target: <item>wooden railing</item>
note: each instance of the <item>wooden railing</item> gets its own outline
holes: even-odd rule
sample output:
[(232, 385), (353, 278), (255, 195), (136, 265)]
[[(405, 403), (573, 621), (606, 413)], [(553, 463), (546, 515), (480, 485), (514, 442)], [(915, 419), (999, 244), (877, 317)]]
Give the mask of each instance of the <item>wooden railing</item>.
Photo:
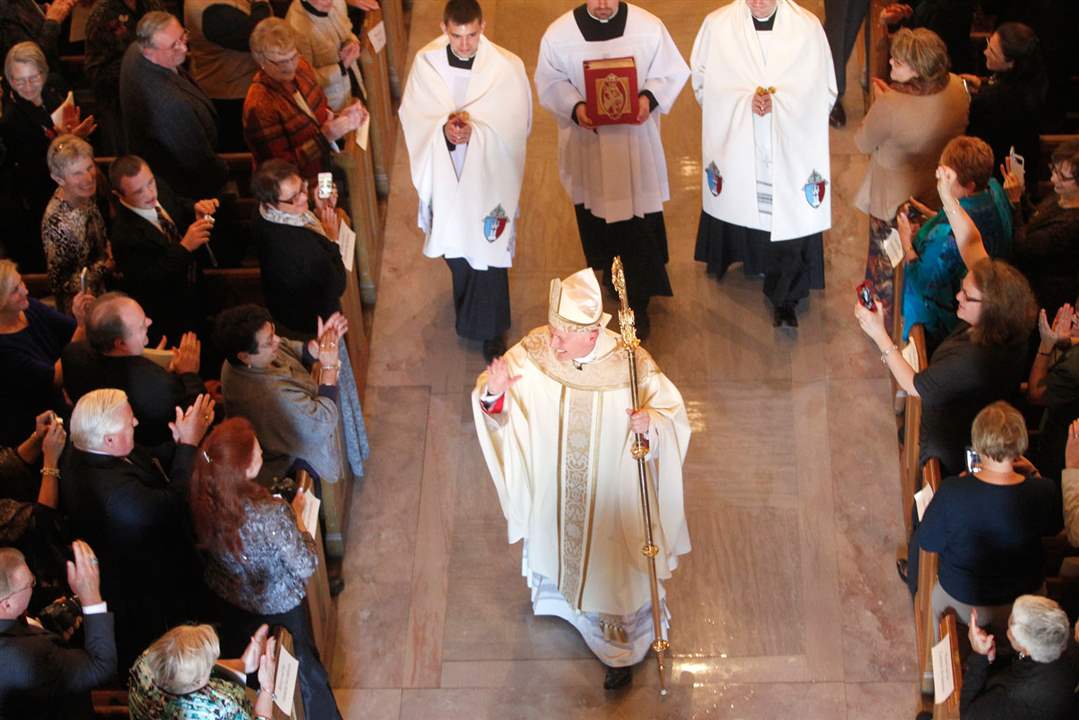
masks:
[[(931, 650), (936, 641), (937, 622), (932, 609), (932, 594), (937, 582), (939, 563), (938, 554), (919, 549), (918, 570), (918, 586), (915, 598), (915, 629), (918, 666), (923, 694), (933, 694)], [(924, 483), (930, 487), (935, 494), (939, 488), (941, 471), (939, 461), (934, 457), (926, 462), (923, 471)]]
[[(273, 720), (305, 720), (306, 717), (299, 678), (297, 677), (293, 693), (291, 714), (283, 712), (275, 701), (273, 708)], [(287, 629), (280, 625), (272, 629), (272, 637), (276, 640), (278, 659), (282, 650), (288, 651), (295, 658), (295, 653), (292, 635)], [(278, 693), (282, 691), (275, 688), (275, 692)], [(318, 720), (316, 717), (311, 720)]]
[(943, 702), (934, 704), (933, 713), (934, 720), (960, 720), (960, 698), (962, 686), (962, 665), (960, 657), (958, 641), (958, 624), (954, 610), (949, 609), (941, 618), (939, 624), (939, 638), (948, 640), (949, 658), (954, 685), (954, 690)]
[[(908, 537), (913, 529), (910, 510), (913, 506), (914, 493), (919, 489), (922, 476), (920, 438), (920, 431), (922, 412), (921, 398), (913, 394), (908, 394), (905, 403), (903, 422), (903, 442), (900, 455), (901, 495), (901, 506), (904, 510), (904, 520)], [(928, 364), (924, 326), (917, 324), (910, 329), (909, 341), (915, 344), (918, 350), (919, 368), (924, 369)], [(900, 307), (898, 303), (895, 309), (896, 318), (900, 317)]]

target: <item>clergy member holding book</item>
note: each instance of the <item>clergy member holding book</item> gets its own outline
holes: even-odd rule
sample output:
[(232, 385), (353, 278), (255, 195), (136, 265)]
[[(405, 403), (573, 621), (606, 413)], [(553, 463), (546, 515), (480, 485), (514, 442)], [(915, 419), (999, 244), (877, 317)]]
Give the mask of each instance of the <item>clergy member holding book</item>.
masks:
[(774, 306), (774, 325), (797, 327), (796, 304), (814, 288), (824, 287), (822, 232), (830, 228), (832, 187), (829, 160), (829, 115), (837, 94), (834, 70), (826, 36), (817, 17), (790, 0), (735, 0), (707, 15), (694, 43), (691, 58), (693, 91), (702, 107), (702, 210), (694, 259), (707, 263), (708, 271), (721, 278), (731, 263), (742, 262), (747, 276), (764, 275), (764, 291)]
[[(613, 256), (622, 256), (631, 309), (635, 311), (639, 336), (644, 340), (650, 327), (647, 312), (650, 297), (673, 294), (665, 266), (669, 256), (662, 208), (669, 195), (667, 171), (660, 131), (659, 114), (669, 112), (689, 75), (689, 69), (663, 23), (647, 11), (619, 0), (591, 0), (553, 21), (543, 36), (534, 78), (540, 103), (554, 115), (558, 128), (560, 177), (573, 203), (586, 262), (594, 269), (609, 272)], [(628, 104), (631, 112), (617, 112)], [(608, 67), (596, 66), (610, 60)]]
[(426, 236), (423, 252), (428, 257), (443, 257), (451, 270), (457, 335), (482, 342), (485, 362), (505, 352), (503, 335), (511, 325), (508, 274), (514, 255), (527, 138), (531, 124), (531, 93), (523, 63), (517, 56), (485, 38), (482, 10), (477, 0), (448, 0), (441, 25), (444, 34), (423, 47), (415, 56), (398, 113), (410, 157), (411, 175), (419, 197), (418, 224)]
[[(607, 666), (604, 688), (615, 689), (631, 682), (631, 667), (644, 659), (654, 638), (648, 560), (640, 553), (645, 544), (636, 461), (630, 452), (634, 431), (645, 436), (648, 447), (646, 464), (652, 485), (654, 541), (660, 550), (655, 559), (659, 582), (665, 582), (678, 565), (678, 557), (690, 551), (690, 539), (684, 510), (682, 468), (692, 431), (681, 394), (642, 347), (636, 350), (639, 407), (633, 409), (626, 351), (620, 335), (606, 328), (612, 317), (603, 312), (601, 290), (593, 270), (586, 268), (563, 280), (553, 279), (549, 291), (548, 324), (532, 331), (479, 377), (473, 395), (473, 413), (480, 445), (507, 521), (509, 543), (522, 540), (523, 573), (531, 593), (534, 614), (558, 617), (573, 625), (599, 660)], [(659, 588), (662, 629), (665, 638), (670, 616), (662, 583)]]

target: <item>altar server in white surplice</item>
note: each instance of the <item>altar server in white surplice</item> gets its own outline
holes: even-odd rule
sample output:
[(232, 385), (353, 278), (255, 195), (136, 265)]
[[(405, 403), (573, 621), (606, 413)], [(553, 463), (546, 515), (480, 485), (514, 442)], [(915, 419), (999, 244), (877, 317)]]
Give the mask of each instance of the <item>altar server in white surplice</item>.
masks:
[[(637, 317), (639, 335), (646, 338), (649, 327), (647, 309), (650, 297), (672, 295), (665, 265), (669, 256), (662, 208), (669, 195), (667, 171), (660, 131), (659, 114), (669, 113), (689, 74), (689, 69), (662, 22), (648, 11), (618, 0), (591, 0), (555, 20), (543, 35), (534, 78), (540, 103), (553, 114), (558, 126), (560, 177), (573, 203), (586, 262), (594, 269), (609, 272), (613, 256), (622, 255), (630, 303)], [(583, 65), (584, 61), (632, 56), (635, 61), (639, 94), (637, 101), (637, 124), (595, 126), (587, 115)]]
[(679, 556), (691, 550), (683, 503), (682, 467), (691, 432), (682, 396), (645, 350), (637, 349), (640, 409), (633, 412), (626, 355), (621, 336), (605, 328), (612, 316), (602, 312), (602, 293), (594, 272), (586, 268), (563, 280), (551, 281), (547, 325), (534, 330), (480, 375), (473, 393), (473, 413), (480, 444), (508, 525), (508, 542), (523, 540), (522, 571), (531, 592), (534, 614), (557, 616), (574, 625), (594, 654), (608, 667), (605, 686), (610, 689), (629, 683), (632, 667), (646, 656), (653, 636), (649, 573), (641, 549), (645, 543), (639, 496), (636, 461), (631, 457), (632, 431), (644, 434), (649, 445), (647, 462), (653, 502), (654, 539), (660, 550), (656, 558), (665, 635), (669, 616), (662, 584), (677, 566)]
[(721, 278), (731, 263), (742, 261), (747, 276), (765, 275), (764, 290), (775, 309), (774, 325), (797, 326), (796, 304), (824, 282), (822, 232), (831, 226), (832, 183), (830, 178), (828, 117), (836, 97), (836, 82), (827, 38), (817, 17), (790, 0), (737, 0), (707, 15), (694, 43), (691, 58), (693, 91), (703, 110), (702, 151), (702, 211), (694, 257)]
[(442, 26), (444, 34), (418, 51), (409, 74), (399, 113), (409, 155), (412, 179), (419, 197), (418, 225), (427, 236), (423, 251), (427, 257), (444, 257), (452, 276), (457, 335), (482, 342), (486, 362), (505, 351), (503, 335), (510, 326), (508, 271), (514, 256), (520, 194), (523, 177), (526, 143), (531, 124), (531, 91), (521, 59), (483, 37), (484, 21), (477, 0), (449, 0), (445, 7)]

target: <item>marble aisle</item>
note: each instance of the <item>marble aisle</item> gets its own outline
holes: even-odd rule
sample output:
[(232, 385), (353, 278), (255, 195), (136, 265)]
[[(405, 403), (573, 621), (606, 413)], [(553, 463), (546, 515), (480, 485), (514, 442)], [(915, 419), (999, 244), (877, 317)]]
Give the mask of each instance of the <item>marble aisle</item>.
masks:
[[(368, 475), (354, 497), (346, 565), (347, 588), (338, 600), (338, 641), (331, 668), (345, 717), (384, 720), (483, 718), (912, 718), (915, 706), (913, 624), (908, 596), (892, 570), (895, 547), (902, 542), (897, 453), (885, 372), (852, 318), (852, 302), (864, 261), (866, 218), (849, 206), (867, 163), (853, 148), (851, 129), (832, 133), (834, 228), (826, 237), (828, 289), (814, 293), (796, 336), (774, 329), (758, 283), (735, 272), (719, 284), (691, 259), (699, 207), (700, 112), (688, 86), (662, 124), (673, 196), (666, 209), (674, 298), (653, 300), (650, 350), (687, 399), (695, 431), (685, 467), (686, 506), (694, 548), (668, 586), (673, 619), (673, 689), (668, 699), (658, 700), (652, 664), (637, 673), (630, 691), (608, 694), (601, 689), (603, 671), (571, 628), (558, 619), (534, 618), (520, 571), (520, 548), (505, 543), (505, 526), (475, 439), (467, 396), (482, 365), (479, 345), (454, 336), (449, 274), (443, 262), (423, 258), (403, 141), (397, 144), (380, 289), (375, 315), (366, 408), (373, 452)], [(584, 266), (573, 214), (559, 183), (554, 121), (538, 104), (529, 145), (518, 254), (510, 276), (513, 314), (511, 341), (545, 321), (547, 284)], [(542, 31), (575, 0), (484, 0), (488, 37), (523, 57), (531, 77)], [(716, 5), (698, 0), (643, 0), (639, 3), (662, 17), (686, 58), (702, 18)], [(414, 0), (411, 53), (438, 33), (443, 0)], [(861, 117), (857, 56), (851, 63), (847, 107), (853, 127)], [(822, 0), (810, 0), (812, 10), (822, 14)]]

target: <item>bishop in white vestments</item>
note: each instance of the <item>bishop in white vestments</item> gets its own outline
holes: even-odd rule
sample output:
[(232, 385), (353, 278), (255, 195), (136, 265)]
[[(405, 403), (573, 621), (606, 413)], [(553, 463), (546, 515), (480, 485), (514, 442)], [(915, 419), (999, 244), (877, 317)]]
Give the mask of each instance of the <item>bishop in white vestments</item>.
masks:
[[(589, 0), (555, 20), (543, 35), (534, 78), (540, 103), (554, 115), (558, 128), (560, 179), (574, 206), (586, 262), (595, 270), (609, 271), (614, 255), (622, 256), (631, 306), (637, 317), (639, 335), (644, 339), (648, 330), (647, 309), (650, 297), (672, 295), (665, 265), (669, 257), (662, 211), (664, 202), (669, 199), (667, 171), (660, 131), (659, 115), (670, 111), (689, 75), (689, 69), (661, 20), (647, 11), (619, 0)], [(636, 124), (594, 126), (587, 116), (583, 65), (585, 61), (626, 57), (634, 58), (638, 91)]]
[(484, 342), (483, 351), (487, 362), (504, 352), (503, 335), (510, 326), (508, 271), (514, 256), (520, 194), (523, 178), (526, 142), (531, 127), (531, 92), (522, 60), (484, 37), (482, 10), (476, 0), (448, 0), (442, 26), (444, 33), (417, 52), (406, 85), (399, 113), (410, 160), (411, 175), (419, 197), (418, 224), (426, 236), (423, 252), (428, 257), (443, 257), (451, 270), (457, 330), (459, 336)]
[(612, 689), (630, 681), (630, 667), (644, 659), (653, 638), (649, 571), (641, 550), (645, 543), (636, 462), (630, 454), (634, 431), (645, 435), (650, 449), (646, 459), (653, 503), (652, 513), (664, 635), (669, 617), (662, 584), (677, 566), (679, 556), (691, 550), (683, 502), (682, 468), (691, 432), (682, 396), (645, 350), (637, 349), (640, 409), (632, 410), (626, 352), (620, 336), (605, 327), (612, 317), (602, 311), (602, 292), (593, 270), (583, 269), (563, 281), (556, 279), (550, 285), (548, 325), (535, 329), (480, 375), (473, 393), (473, 413), (480, 444), (508, 526), (508, 542), (522, 542), (522, 572), (531, 591), (534, 614), (557, 616), (572, 624), (608, 670), (605, 686)]
[(791, 0), (736, 0), (706, 16), (694, 43), (691, 58), (693, 92), (702, 107), (702, 210), (694, 258), (708, 264), (708, 271), (722, 277), (731, 263), (742, 261), (747, 276), (765, 275), (764, 290), (775, 308), (774, 325), (797, 326), (796, 306), (812, 287), (821, 288), (824, 282), (822, 232), (830, 227), (832, 189), (829, 158), (828, 117), (836, 97), (836, 82), (828, 41), (817, 17)]

